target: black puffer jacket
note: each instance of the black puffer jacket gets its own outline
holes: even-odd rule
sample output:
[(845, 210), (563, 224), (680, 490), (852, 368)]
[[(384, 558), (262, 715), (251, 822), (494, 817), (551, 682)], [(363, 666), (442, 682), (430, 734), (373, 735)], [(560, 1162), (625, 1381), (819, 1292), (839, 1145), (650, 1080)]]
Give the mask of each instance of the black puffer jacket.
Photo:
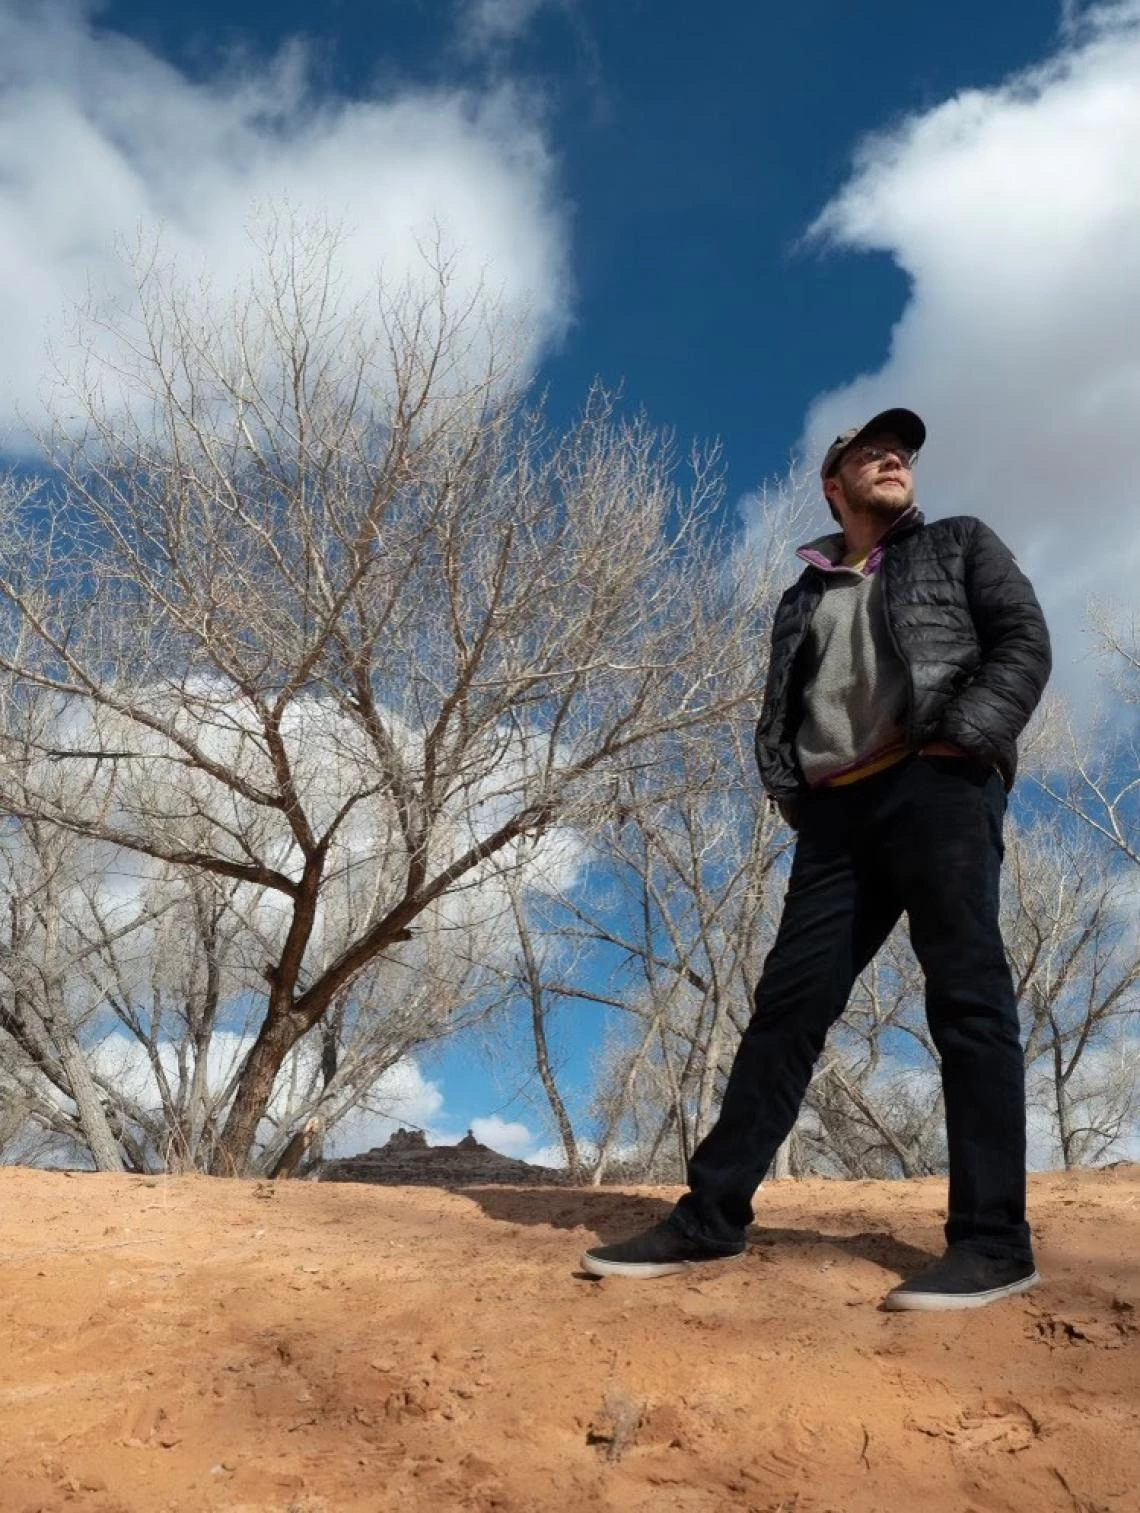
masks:
[[(880, 571), (884, 576), (884, 606), (894, 645), (911, 675), (906, 737), (915, 747), (936, 740), (951, 741), (986, 765), (999, 768), (1008, 790), (1013, 784), (1017, 763), (1016, 741), (1038, 702), (1051, 669), (1050, 642), (1043, 614), (1030, 584), (999, 537), (981, 521), (964, 515), (926, 523), (917, 511), (885, 539)], [(821, 570), (809, 565), (776, 606), (766, 691), (756, 732), (756, 753), (764, 788), (787, 814), (805, 785), (795, 753), (795, 736), (801, 717), (807, 631), (825, 587)]]

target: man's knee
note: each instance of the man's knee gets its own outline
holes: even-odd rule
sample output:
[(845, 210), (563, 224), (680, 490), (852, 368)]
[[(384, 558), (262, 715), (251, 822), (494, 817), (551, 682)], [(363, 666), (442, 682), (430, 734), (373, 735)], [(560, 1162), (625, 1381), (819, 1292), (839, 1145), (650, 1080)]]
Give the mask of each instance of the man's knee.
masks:
[(822, 1051), (827, 1034), (842, 1008), (835, 1010), (818, 995), (813, 1005), (775, 993), (766, 993), (763, 978), (756, 990), (752, 1015), (745, 1031), (744, 1040), (768, 1057), (778, 1058), (788, 1054), (809, 1054), (814, 1061)]

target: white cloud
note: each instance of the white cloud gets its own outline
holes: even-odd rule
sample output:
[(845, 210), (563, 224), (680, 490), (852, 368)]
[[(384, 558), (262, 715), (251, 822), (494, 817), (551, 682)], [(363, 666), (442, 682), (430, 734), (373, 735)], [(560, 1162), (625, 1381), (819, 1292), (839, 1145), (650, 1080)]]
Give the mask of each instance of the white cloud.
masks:
[[(532, 1151), (525, 1159), (532, 1165), (553, 1169), (565, 1169), (567, 1165), (566, 1153), (561, 1143), (550, 1143)], [(609, 1168), (634, 1159), (638, 1156), (637, 1148), (634, 1144), (623, 1143), (611, 1148), (608, 1160)], [(596, 1161), (599, 1151), (597, 1143), (589, 1139), (579, 1139), (577, 1143), (581, 1160), (586, 1164)]]
[[(397, 1128), (427, 1129), (432, 1144), (456, 1138), (437, 1131), (446, 1121), (443, 1092), (439, 1084), (424, 1076), (414, 1057), (407, 1056), (383, 1072), (368, 1092), (368, 1107), (354, 1109), (335, 1125), (325, 1147), (328, 1156), (354, 1154), (383, 1144)], [(111, 1033), (88, 1052), (95, 1073), (112, 1079), (124, 1097), (144, 1107), (159, 1107), (159, 1094), (152, 1066), (142, 1045), (126, 1033)], [(253, 1043), (253, 1035), (216, 1030), (209, 1042), (206, 1081), (212, 1091), (221, 1088), (244, 1059)], [(177, 1048), (171, 1040), (161, 1043), (158, 1058), (171, 1085), (178, 1084)], [(280, 1073), (272, 1107), (279, 1114), (287, 1102), (290, 1070), (288, 1062)], [(521, 1131), (522, 1125), (502, 1125), (505, 1131)]]
[(0, 380), (0, 447), (23, 441), (18, 412), (34, 426), (40, 417), (46, 382), (45, 336), (66, 353), (66, 317), (89, 289), (122, 293), (124, 273), (117, 247), (161, 230), (164, 250), (189, 266), (202, 266), (222, 290), (238, 283), (254, 260), (246, 229), (252, 215), (283, 207), (299, 220), (327, 218), (346, 231), (338, 267), (349, 295), (366, 296), (381, 270), (395, 284), (420, 270), (420, 246), (437, 235), (461, 263), (457, 301), (484, 286), (513, 330), (522, 324), (522, 361), (532, 363), (564, 326), (568, 302), (565, 221), (554, 199), (552, 160), (527, 108), (513, 91), (406, 90), (374, 100), (318, 100), (309, 89), (303, 52), (288, 48), (271, 64), (194, 83), (134, 40), (91, 28), (85, 5), (36, 5), (0, 0), (0, 325), (5, 335), (5, 359)]
[(551, 0), (466, 0), (460, 9), (459, 28), (461, 41), (473, 51), (485, 51), (514, 41), (526, 31), (540, 11)]
[(444, 1107), (444, 1095), (439, 1085), (424, 1076), (414, 1059), (408, 1056), (382, 1075), (369, 1094), (372, 1109), (356, 1109), (337, 1124), (325, 1148), (329, 1157), (353, 1155), (383, 1145), (398, 1127), (429, 1130), (429, 1143), (439, 1143), (440, 1136), (432, 1137), (431, 1130), (440, 1123)]
[(564, 1169), (567, 1165), (565, 1151), (561, 1144), (548, 1144), (532, 1151), (524, 1158), (532, 1165), (554, 1169)]
[(1076, 34), (1081, 24), (1084, 7), (1082, 0), (1061, 0), (1059, 29), (1063, 37), (1070, 38)]
[(1087, 651), (1078, 629), (1090, 593), (1132, 602), (1140, 559), (1135, 500), (1140, 457), (1140, 2), (1126, 1), (1081, 12), (1054, 58), (990, 91), (968, 91), (862, 144), (849, 183), (823, 212), (813, 232), (839, 248), (886, 252), (913, 283), (883, 367), (817, 399), (808, 417), (803, 449), (814, 458), (837, 431), (889, 404), (912, 404), (928, 421), (931, 436), (920, 468), (921, 498), (929, 514), (978, 513), (1007, 539), (1037, 584), (1058, 641), (1058, 678), (1073, 689), (1079, 676), (1073, 661)]
[(520, 1122), (507, 1121), (496, 1115), (473, 1118), (471, 1125), (471, 1130), (476, 1139), (498, 1153), (517, 1158), (523, 1158), (534, 1148), (536, 1136), (528, 1127)]

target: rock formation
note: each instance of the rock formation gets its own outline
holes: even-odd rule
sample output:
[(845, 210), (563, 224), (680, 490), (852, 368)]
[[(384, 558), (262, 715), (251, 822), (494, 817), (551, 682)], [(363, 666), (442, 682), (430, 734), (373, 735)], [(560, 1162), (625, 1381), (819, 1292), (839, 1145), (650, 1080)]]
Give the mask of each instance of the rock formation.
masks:
[(455, 1145), (429, 1146), (422, 1131), (398, 1129), (384, 1145), (357, 1155), (323, 1162), (315, 1173), (318, 1181), (352, 1181), (391, 1185), (423, 1185), (449, 1188), (472, 1185), (565, 1185), (567, 1172), (534, 1165), (499, 1154), (477, 1141), (471, 1132)]

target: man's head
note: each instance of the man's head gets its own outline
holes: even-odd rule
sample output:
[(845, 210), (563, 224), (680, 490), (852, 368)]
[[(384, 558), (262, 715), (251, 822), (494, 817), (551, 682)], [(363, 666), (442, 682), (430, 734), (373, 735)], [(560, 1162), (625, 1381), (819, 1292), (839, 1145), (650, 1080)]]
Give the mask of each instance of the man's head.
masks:
[(896, 408), (879, 413), (864, 425), (839, 434), (828, 449), (821, 468), (822, 487), (833, 518), (842, 525), (851, 515), (871, 515), (888, 520), (896, 517), (914, 503), (913, 462), (926, 437), (926, 427), (918, 415), (909, 410)]

